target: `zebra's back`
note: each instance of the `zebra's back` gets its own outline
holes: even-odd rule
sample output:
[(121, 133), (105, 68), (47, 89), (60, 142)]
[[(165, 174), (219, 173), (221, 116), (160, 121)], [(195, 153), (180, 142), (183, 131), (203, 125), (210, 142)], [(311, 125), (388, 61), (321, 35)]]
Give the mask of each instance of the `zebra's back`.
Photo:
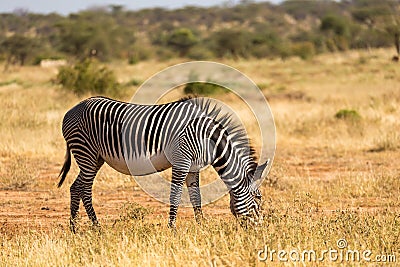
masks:
[[(134, 175), (144, 175), (167, 169), (174, 164), (173, 156), (178, 148), (179, 136), (188, 123), (197, 117), (204, 116), (202, 110), (191, 101), (179, 101), (161, 105), (139, 105), (117, 101), (101, 97), (94, 97), (83, 101), (73, 108), (65, 115), (63, 123), (63, 133), (67, 143), (76, 144), (70, 149), (79, 149), (76, 142), (88, 145), (100, 157), (112, 167), (122, 173)], [(70, 126), (72, 121), (75, 126)]]

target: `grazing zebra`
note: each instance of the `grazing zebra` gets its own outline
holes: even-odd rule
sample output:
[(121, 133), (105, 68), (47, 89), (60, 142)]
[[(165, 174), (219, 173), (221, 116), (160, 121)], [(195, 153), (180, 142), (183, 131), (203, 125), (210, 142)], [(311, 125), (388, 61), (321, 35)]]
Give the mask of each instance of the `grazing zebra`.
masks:
[(188, 98), (161, 105), (139, 105), (117, 101), (102, 97), (92, 97), (79, 103), (65, 114), (62, 126), (62, 132), (67, 144), (65, 162), (60, 173), (61, 178), (58, 187), (62, 185), (70, 168), (72, 152), (80, 170), (79, 174), (70, 189), (71, 205), (71, 214), (70, 221), (71, 229), (75, 232), (75, 221), (78, 212), (80, 200), (82, 200), (88, 216), (95, 226), (98, 222), (92, 204), (92, 185), (97, 172), (105, 162), (116, 170), (124, 174), (140, 176), (158, 172), (172, 167), (172, 177), (170, 197), (169, 227), (175, 228), (177, 210), (181, 199), (183, 181), (187, 183), (190, 200), (193, 206), (196, 220), (200, 220), (202, 216), (199, 186), (199, 171), (208, 164), (213, 166), (229, 190), (231, 199), (230, 204), (231, 211), (236, 217), (241, 216), (255, 218), (259, 214), (261, 194), (256, 183), (268, 162), (257, 167), (253, 151), (249, 146), (247, 137), (243, 128), (233, 122), (229, 115), (221, 116), (221, 110), (212, 105), (210, 100), (198, 98)]

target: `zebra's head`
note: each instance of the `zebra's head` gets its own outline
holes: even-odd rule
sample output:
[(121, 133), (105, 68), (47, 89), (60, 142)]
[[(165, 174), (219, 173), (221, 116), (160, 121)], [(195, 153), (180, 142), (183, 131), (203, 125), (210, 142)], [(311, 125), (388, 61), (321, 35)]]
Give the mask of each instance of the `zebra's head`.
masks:
[(230, 192), (230, 208), (233, 215), (238, 218), (242, 218), (249, 219), (252, 223), (259, 224), (262, 220), (261, 212), (262, 204), (262, 195), (259, 188), (262, 173), (268, 165), (269, 161), (268, 159), (265, 163), (260, 165), (255, 168), (251, 168), (246, 175), (246, 179), (243, 179), (244, 183), (241, 190), (237, 190), (236, 188), (232, 188), (229, 192)]

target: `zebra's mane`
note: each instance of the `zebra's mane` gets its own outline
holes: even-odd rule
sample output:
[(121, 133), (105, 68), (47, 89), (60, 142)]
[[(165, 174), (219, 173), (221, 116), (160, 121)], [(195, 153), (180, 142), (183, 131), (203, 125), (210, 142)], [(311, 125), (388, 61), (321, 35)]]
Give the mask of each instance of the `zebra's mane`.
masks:
[(183, 102), (188, 101), (194, 104), (202, 110), (205, 114), (213, 119), (217, 122), (232, 136), (231, 141), (238, 143), (235, 147), (240, 151), (240, 155), (249, 157), (249, 174), (253, 175), (257, 167), (257, 160), (256, 153), (255, 149), (251, 145), (247, 133), (244, 127), (238, 120), (234, 118), (233, 114), (227, 113), (222, 110), (222, 105), (218, 105), (216, 101), (209, 99), (201, 97), (194, 97), (190, 96), (179, 99), (177, 102)]

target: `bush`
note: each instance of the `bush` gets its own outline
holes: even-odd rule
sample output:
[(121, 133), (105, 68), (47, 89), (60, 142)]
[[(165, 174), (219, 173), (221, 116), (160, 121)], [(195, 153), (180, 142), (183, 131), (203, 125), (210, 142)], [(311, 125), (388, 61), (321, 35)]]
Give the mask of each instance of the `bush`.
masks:
[(155, 52), (156, 56), (158, 60), (163, 61), (169, 60), (178, 56), (178, 54), (171, 50), (163, 48), (164, 47), (158, 47), (156, 51)]
[(126, 86), (138, 86), (142, 84), (144, 82), (135, 78), (134, 78), (132, 79), (123, 85)]
[(248, 51), (251, 45), (251, 37), (248, 31), (239, 29), (224, 29), (214, 33), (211, 37), (211, 41), (214, 42), (215, 47), (214, 50), (218, 57), (230, 57), (232, 58), (245, 57), (249, 56)]
[(85, 60), (73, 66), (66, 66), (61, 68), (57, 76), (57, 83), (61, 84), (65, 88), (71, 90), (75, 93), (79, 95), (90, 93), (105, 94), (116, 95), (119, 89), (119, 85), (113, 72), (105, 67), (100, 66), (96, 64), (90, 60)]
[(138, 45), (134, 47), (128, 57), (128, 63), (132, 65), (133, 65), (141, 61), (147, 60), (153, 56), (151, 50), (146, 48), (144, 44), (141, 46)]
[(293, 55), (298, 56), (302, 59), (304, 60), (311, 59), (315, 54), (316, 53), (314, 44), (310, 42), (302, 42), (300, 43), (295, 43), (292, 47), (292, 51)]
[(210, 59), (214, 57), (213, 53), (207, 48), (202, 45), (196, 45), (190, 49), (187, 56), (191, 59), (198, 60), (205, 60)]
[(351, 45), (351, 48), (360, 49), (360, 48), (365, 49), (372, 47), (390, 47), (394, 42), (393, 37), (389, 35), (385, 32), (374, 29), (369, 29), (365, 30), (363, 29), (356, 33), (358, 34), (352, 38), (350, 45)]
[(198, 42), (197, 38), (190, 29), (186, 28), (179, 28), (174, 31), (168, 36), (167, 41), (167, 45), (170, 46), (178, 51), (180, 56), (182, 57), (186, 56), (190, 48)]
[(254, 32), (250, 34), (251, 42), (251, 47), (250, 45), (249, 50), (252, 56), (254, 56), (258, 58), (262, 58), (274, 56), (279, 52), (279, 48), (282, 42), (282, 40), (278, 34), (273, 30), (270, 29), (268, 25), (262, 23), (262, 26), (260, 25), (256, 28), (260, 28)]
[(361, 117), (357, 111), (356, 110), (342, 109), (335, 114), (335, 118), (340, 119), (346, 120), (357, 121), (361, 119)]
[(292, 56), (292, 48), (290, 44), (291, 43), (286, 42), (282, 42), (279, 48), (278, 49), (277, 53), (281, 59), (285, 59), (291, 56)]
[(337, 15), (326, 15), (326, 16), (322, 18), (320, 28), (321, 31), (326, 32), (332, 32), (336, 35), (340, 36), (344, 36), (348, 34), (349, 28), (348, 22), (347, 22), (345, 18)]
[(185, 94), (204, 95), (210, 95), (223, 93), (228, 92), (228, 89), (212, 83), (194, 82), (190, 83), (187, 83), (185, 87), (184, 88), (184, 92)]

